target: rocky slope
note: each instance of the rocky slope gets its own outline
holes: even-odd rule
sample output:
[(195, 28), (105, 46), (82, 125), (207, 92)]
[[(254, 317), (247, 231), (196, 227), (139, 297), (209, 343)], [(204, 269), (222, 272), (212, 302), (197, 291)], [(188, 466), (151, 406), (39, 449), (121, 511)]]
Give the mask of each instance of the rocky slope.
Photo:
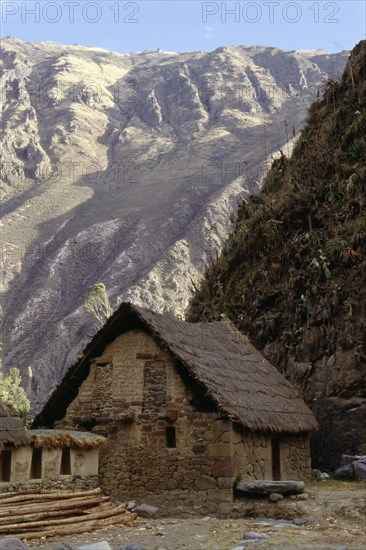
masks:
[(101, 280), (107, 286), (113, 307), (124, 299), (182, 315), (200, 276), (220, 248), (230, 227), (229, 216), (240, 198), (257, 189), (267, 159), (297, 133), (320, 84), (330, 75), (335, 76), (345, 67), (347, 52), (330, 55), (323, 51), (286, 52), (273, 48), (237, 46), (208, 52), (173, 53), (158, 51), (124, 55), (78, 46), (64, 46), (53, 43), (29, 43), (7, 37), (1, 48), (3, 109), (2, 116), (3, 135), (0, 142), (2, 209), (2, 267), (3, 335), (6, 367), (19, 366), (35, 411), (39, 408), (96, 328), (82, 306), (89, 286)]
[(298, 388), (317, 415), (321, 428), (313, 438), (313, 464), (334, 469), (339, 466), (340, 454), (366, 454), (366, 278), (366, 40), (355, 47), (340, 82), (329, 83), (323, 99), (311, 105), (308, 120), (289, 160), (285, 155), (274, 162), (260, 194), (249, 198), (241, 204), (235, 228), (217, 262), (209, 269), (204, 284), (192, 303), (190, 320), (210, 320), (228, 316)]

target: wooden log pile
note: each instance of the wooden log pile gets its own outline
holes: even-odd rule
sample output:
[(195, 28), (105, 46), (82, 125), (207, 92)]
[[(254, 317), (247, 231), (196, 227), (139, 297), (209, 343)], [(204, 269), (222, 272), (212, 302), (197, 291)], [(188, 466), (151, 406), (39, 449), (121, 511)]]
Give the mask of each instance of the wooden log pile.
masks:
[(104, 528), (113, 525), (131, 525), (138, 515), (126, 511), (126, 504), (113, 504), (109, 497), (103, 495), (99, 488), (94, 490), (76, 492), (66, 491), (59, 492), (8, 494), (0, 495), (0, 537), (7, 535), (14, 535), (24, 540), (58, 536), (64, 536), (83, 533)]

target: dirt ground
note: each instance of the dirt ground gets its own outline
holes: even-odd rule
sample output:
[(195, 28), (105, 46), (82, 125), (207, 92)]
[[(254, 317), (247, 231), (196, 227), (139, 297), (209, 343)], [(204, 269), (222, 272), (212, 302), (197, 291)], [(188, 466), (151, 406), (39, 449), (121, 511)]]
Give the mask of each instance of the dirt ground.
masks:
[[(218, 519), (214, 517), (164, 518), (148, 519), (138, 518), (132, 527), (113, 527), (87, 534), (61, 538), (75, 549), (78, 545), (95, 543), (106, 540), (114, 550), (128, 543), (139, 542), (145, 550), (231, 550), (243, 540), (245, 532), (252, 531), (264, 534), (268, 536), (262, 543), (249, 545), (266, 549), (284, 549), (305, 550), (310, 549), (333, 550), (340, 549), (355, 550), (366, 548), (366, 522), (365, 518), (366, 482), (346, 482), (327, 481), (310, 483), (306, 488), (309, 497), (305, 500), (289, 497), (277, 503), (271, 503), (267, 500), (248, 500), (248, 509), (245, 518), (235, 519)], [(54, 546), (60, 539), (27, 542), (28, 547), (47, 550), (53, 550)], [(292, 520), (301, 517), (306, 517), (311, 521), (306, 525), (298, 526), (291, 523), (281, 523), (279, 519)]]

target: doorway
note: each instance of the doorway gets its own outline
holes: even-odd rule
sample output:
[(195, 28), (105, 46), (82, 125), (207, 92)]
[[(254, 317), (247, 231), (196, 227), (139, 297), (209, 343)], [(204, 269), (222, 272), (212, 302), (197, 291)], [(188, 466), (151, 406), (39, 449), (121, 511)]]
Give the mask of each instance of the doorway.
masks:
[(272, 438), (271, 443), (272, 466), (272, 480), (277, 481), (281, 480), (281, 468), (280, 445), (280, 438), (277, 436)]
[(10, 450), (3, 450), (1, 451), (0, 452), (0, 481), (5, 482), (9, 482), (11, 477), (11, 469), (12, 451)]

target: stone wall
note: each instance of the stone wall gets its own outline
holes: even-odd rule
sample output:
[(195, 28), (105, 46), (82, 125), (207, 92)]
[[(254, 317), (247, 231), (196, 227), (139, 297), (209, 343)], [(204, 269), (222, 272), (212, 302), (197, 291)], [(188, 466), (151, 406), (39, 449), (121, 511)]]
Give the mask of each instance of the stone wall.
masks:
[(36, 478), (32, 469), (32, 457), (34, 450), (32, 446), (21, 446), (16, 448), (9, 448), (6, 450), (11, 452), (10, 478), (9, 482), (2, 482), (3, 487), (8, 484), (39, 483), (43, 482), (47, 484), (51, 484), (58, 481), (68, 483), (69, 479), (85, 478), (86, 479), (90, 476), (98, 476), (99, 448), (86, 449), (70, 448), (70, 473), (66, 475), (62, 475), (61, 468), (62, 448), (50, 449), (44, 448), (35, 450), (40, 453)]
[(0, 494), (10, 492), (30, 492), (34, 493), (50, 491), (66, 491), (64, 490), (74, 491), (94, 489), (99, 487), (99, 475), (80, 476), (76, 476), (63, 476), (57, 479), (30, 480), (22, 482), (14, 482), (4, 483), (0, 482)]
[[(70, 405), (61, 427), (88, 429), (107, 436), (107, 443), (102, 449), (99, 469), (101, 484), (105, 492), (120, 500), (135, 499), (158, 505), (162, 513), (187, 509), (194, 513), (230, 514), (233, 506), (233, 483), (237, 475), (258, 479), (272, 479), (270, 437), (234, 428), (232, 422), (221, 417), (215, 406), (209, 403), (198, 383), (192, 382), (167, 352), (163, 351), (148, 334), (140, 330), (133, 330), (121, 335), (106, 347), (102, 357), (95, 359), (88, 377), (81, 386), (78, 395)], [(291, 462), (287, 452), (286, 465)]]
[(292, 435), (285, 435), (281, 437), (281, 468), (283, 479), (296, 480), (300, 479), (305, 481), (312, 479), (311, 461), (310, 438), (308, 434), (297, 434)]
[(272, 462), (272, 441), (274, 437), (278, 437), (279, 441), (279, 451), (281, 479), (288, 480), (311, 480), (311, 472), (310, 443), (308, 434), (295, 434), (291, 435), (283, 434), (278, 435), (252, 432), (238, 428), (233, 430), (232, 438), (233, 442), (234, 462), (234, 473), (244, 479), (273, 479)]
[(237, 428), (233, 430), (232, 437), (233, 442), (234, 464), (234, 470), (236, 475), (244, 479), (272, 479), (271, 437), (267, 434), (261, 434)]

